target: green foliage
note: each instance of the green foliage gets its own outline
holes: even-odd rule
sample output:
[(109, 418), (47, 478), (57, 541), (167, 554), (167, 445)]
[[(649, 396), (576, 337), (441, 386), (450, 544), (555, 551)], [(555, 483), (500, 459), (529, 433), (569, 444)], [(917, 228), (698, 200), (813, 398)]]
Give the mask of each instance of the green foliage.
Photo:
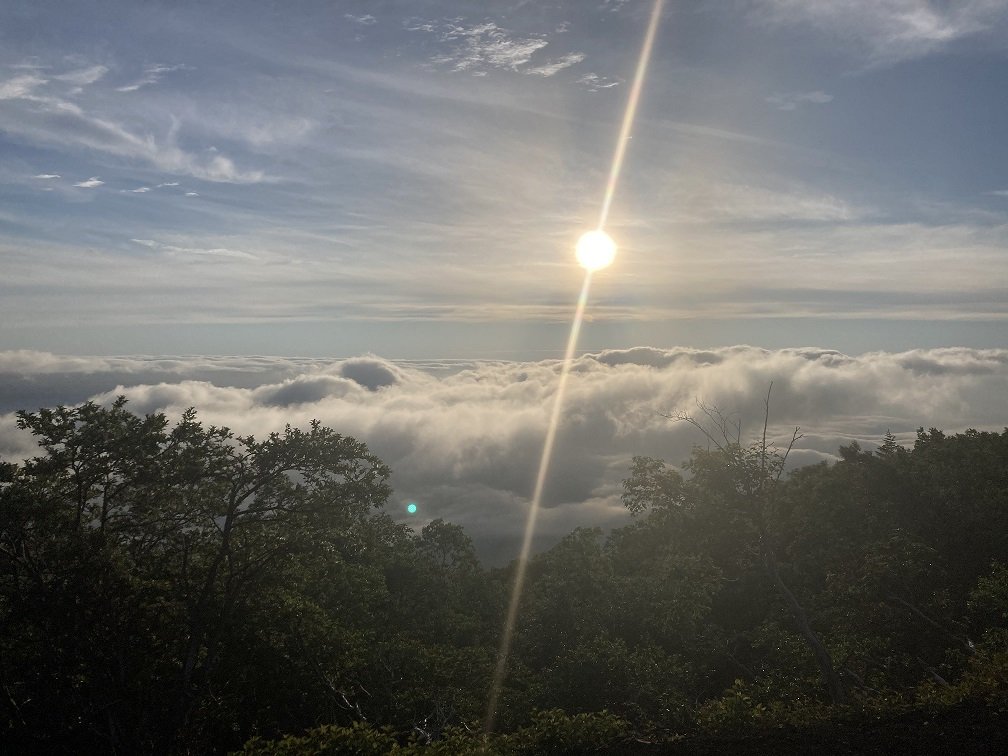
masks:
[(970, 622), (975, 630), (1001, 636), (1004, 631), (1008, 630), (1008, 564), (994, 561), (988, 574), (980, 576), (976, 586), (970, 593), (967, 605)]
[(839, 461), (783, 473), (784, 455), (762, 443), (744, 446), (727, 433), (709, 448), (696, 448), (679, 470), (655, 459), (635, 458), (623, 494), (634, 521), (609, 533), (580, 527), (530, 562), (495, 734), (480, 734), (512, 568), (486, 571), (461, 527), (436, 519), (416, 533), (378, 511), (388, 495), (388, 470), (363, 444), (315, 423), (258, 440), (200, 424), (191, 410), (173, 424), (163, 415), (136, 416), (120, 400), (108, 407), (94, 404), (19, 414), (19, 423), (39, 440), (40, 456), (19, 465), (0, 463), (0, 739), (11, 752), (219, 753), (242, 746), (246, 754), (354, 753), (497, 754), (626, 752), (694, 745), (720, 753), (731, 743), (773, 744), (790, 732), (829, 743), (830, 732), (891, 722), (898, 728), (975, 716), (985, 722), (1008, 709), (1008, 434), (920, 432), (912, 449), (887, 436), (876, 453), (844, 446)]
[(629, 723), (619, 717), (605, 711), (570, 715), (559, 709), (535, 712), (531, 724), (503, 738), (498, 746), (502, 753), (525, 754), (565, 754), (610, 753), (626, 745), (630, 737)]
[[(158, 750), (232, 739), (252, 708), (258, 721), (287, 727), (307, 707), (293, 691), (320, 692), (334, 680), (299, 652), (307, 636), (338, 637), (342, 618), (314, 623), (304, 617), (339, 617), (321, 609), (323, 585), (312, 578), (325, 572), (350, 578), (360, 547), (377, 525), (370, 512), (388, 497), (387, 468), (360, 443), (314, 423), (308, 431), (289, 428), (260, 441), (198, 422), (190, 409), (173, 428), (164, 415), (133, 416), (121, 399), (108, 408), (94, 404), (19, 414), (19, 425), (33, 433), (44, 453), (16, 469), (0, 493), (0, 608), (4, 613), (0, 669), (8, 694), (10, 736), (55, 747), (63, 742), (130, 750)], [(349, 592), (356, 603), (367, 595), (367, 587), (355, 581)], [(279, 671), (280, 684), (268, 684), (262, 676)]]
[(391, 754), (398, 756), (461, 756), (483, 754), (490, 756), (535, 756), (548, 753), (556, 756), (620, 752), (632, 742), (631, 730), (628, 722), (606, 711), (571, 715), (559, 709), (534, 712), (528, 724), (508, 734), (483, 735), (474, 727), (455, 727), (447, 729), (437, 741), (427, 742), (415, 735), (404, 742), (397, 741), (388, 728), (378, 728), (364, 722), (355, 722), (348, 726), (325, 726), (313, 729), (302, 736), (286, 736), (279, 740), (270, 741), (259, 738), (250, 739), (237, 754), (244, 756), (304, 756), (320, 754), (346, 754), (360, 756)]
[(697, 721), (700, 727), (709, 731), (730, 734), (748, 731), (765, 722), (769, 713), (765, 705), (754, 700), (748, 691), (746, 683), (740, 679), (736, 679), (732, 685), (720, 698), (708, 700), (697, 712)]
[(269, 741), (258, 738), (250, 740), (239, 753), (245, 756), (298, 756), (310, 754), (318, 756), (382, 756), (399, 750), (396, 742), (387, 728), (377, 729), (364, 722), (354, 722), (348, 726), (337, 726), (329, 725), (316, 728), (304, 736), (287, 736), (277, 741)]

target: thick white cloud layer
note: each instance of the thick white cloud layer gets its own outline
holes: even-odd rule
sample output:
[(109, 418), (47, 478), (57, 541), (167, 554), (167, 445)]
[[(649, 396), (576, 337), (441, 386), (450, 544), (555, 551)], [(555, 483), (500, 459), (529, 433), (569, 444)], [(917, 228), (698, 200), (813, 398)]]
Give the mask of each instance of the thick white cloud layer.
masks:
[[(72, 358), (24, 351), (0, 353), (0, 455), (11, 460), (31, 454), (31, 439), (16, 428), (14, 409), (127, 396), (134, 411), (179, 414), (192, 405), (202, 420), (260, 436), (288, 424), (304, 426), (313, 418), (364, 441), (392, 467), (396, 492), (389, 508), (402, 514), (406, 500), (419, 503), (418, 524), (439, 516), (464, 525), (492, 561), (511, 556), (520, 536), (559, 375), (559, 362), (391, 362), (370, 356), (338, 361), (269, 358)], [(614, 525), (626, 519), (618, 496), (633, 455), (658, 456), (678, 464), (702, 438), (689, 425), (668, 420), (662, 413), (692, 408), (698, 398), (740, 419), (744, 439), (753, 437), (761, 424), (763, 399), (772, 381), (771, 432), (784, 442), (798, 424), (805, 434), (793, 456), (798, 465), (829, 458), (839, 446), (854, 440), (870, 448), (888, 431), (909, 444), (920, 425), (957, 432), (970, 427), (999, 430), (1008, 423), (1008, 350), (940, 349), (852, 356), (821, 349), (766, 350), (742, 346), (710, 350), (637, 348), (583, 355), (574, 364), (544, 503), (540, 532), (542, 545), (580, 525)]]

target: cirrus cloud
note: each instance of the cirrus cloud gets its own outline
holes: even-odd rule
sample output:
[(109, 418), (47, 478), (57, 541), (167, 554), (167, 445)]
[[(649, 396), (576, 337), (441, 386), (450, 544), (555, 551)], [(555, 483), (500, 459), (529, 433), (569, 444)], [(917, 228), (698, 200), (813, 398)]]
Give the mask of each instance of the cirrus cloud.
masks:
[(955, 41), (1000, 28), (1003, 32), (1008, 22), (1008, 4), (1002, 0), (966, 0), (950, 3), (927, 0), (754, 0), (753, 16), (760, 21), (783, 26), (804, 26), (846, 43), (856, 54), (867, 54), (871, 64), (882, 65), (922, 57), (945, 48)]
[(494, 22), (468, 23), (461, 19), (454, 19), (450, 21), (417, 23), (407, 26), (409, 31), (433, 34), (445, 49), (431, 58), (431, 63), (438, 66), (448, 66), (456, 72), (469, 72), (480, 77), (492, 69), (497, 69), (547, 77), (586, 59), (583, 52), (570, 52), (557, 59), (537, 65), (529, 65), (537, 52), (549, 45), (549, 39), (543, 34), (520, 35), (500, 26)]

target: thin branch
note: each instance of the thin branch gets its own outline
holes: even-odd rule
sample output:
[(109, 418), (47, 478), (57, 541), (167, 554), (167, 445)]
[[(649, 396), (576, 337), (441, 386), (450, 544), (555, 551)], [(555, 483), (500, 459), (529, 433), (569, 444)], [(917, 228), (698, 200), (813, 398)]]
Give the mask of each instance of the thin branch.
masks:
[(800, 426), (796, 426), (791, 439), (781, 459), (781, 463), (774, 483), (778, 482), (782, 476), (788, 457), (797, 441), (804, 437), (800, 430)]
[[(698, 430), (705, 436), (709, 443), (714, 445), (719, 451), (726, 452), (726, 447), (710, 432), (706, 426), (684, 410), (676, 410), (670, 413), (657, 413), (661, 416), (667, 419), (680, 422), (685, 422), (691, 425)], [(703, 409), (705, 409), (701, 402), (697, 404)]]

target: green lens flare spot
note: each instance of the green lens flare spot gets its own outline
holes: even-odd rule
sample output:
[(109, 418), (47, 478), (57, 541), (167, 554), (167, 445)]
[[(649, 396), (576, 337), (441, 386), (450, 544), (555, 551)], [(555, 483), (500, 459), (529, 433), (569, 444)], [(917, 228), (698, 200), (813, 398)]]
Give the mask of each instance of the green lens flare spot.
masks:
[(407, 512), (412, 515), (416, 513), (418, 508), (417, 504), (413, 502), (409, 502), (406, 507)]

